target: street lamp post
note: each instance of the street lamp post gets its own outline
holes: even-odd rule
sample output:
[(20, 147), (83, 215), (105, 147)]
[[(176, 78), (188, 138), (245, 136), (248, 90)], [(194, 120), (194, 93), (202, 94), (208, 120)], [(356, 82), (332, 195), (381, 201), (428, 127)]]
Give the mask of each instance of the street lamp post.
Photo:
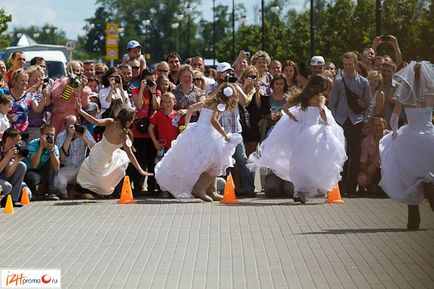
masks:
[(314, 0), (310, 0), (310, 57), (312, 57), (314, 53), (314, 48), (315, 44), (314, 41), (315, 27), (314, 17)]
[(382, 27), (381, 29), (382, 23), (381, 19), (382, 11), (382, 5), (381, 0), (376, 0), (376, 32), (376, 36), (380, 36), (382, 33)]
[(265, 15), (264, 0), (261, 0), (261, 43), (262, 43), (261, 48), (264, 52), (265, 50)]
[[(179, 27), (179, 23), (177, 22), (171, 24), (172, 29), (177, 29)], [(178, 37), (175, 36), (175, 51), (179, 50), (178, 49)]]
[(191, 18), (191, 14), (193, 11), (193, 10), (190, 5), (189, 3), (185, 9), (185, 12), (187, 15), (188, 16), (187, 21), (187, 35), (188, 39), (187, 44), (187, 57), (190, 57), (191, 41), (190, 37), (191, 38), (190, 34), (191, 24), (190, 22)]
[(149, 51), (148, 33), (148, 27), (150, 24), (151, 23), (149, 19), (144, 19), (142, 22), (143, 25), (145, 29), (145, 45), (146, 49), (145, 53)]
[(232, 59), (235, 60), (235, 2), (236, 1), (232, 0)]
[(215, 11), (215, 0), (213, 0), (213, 42), (212, 46), (213, 64), (214, 68), (216, 65), (215, 61), (216, 59), (215, 47), (216, 39), (216, 28)]

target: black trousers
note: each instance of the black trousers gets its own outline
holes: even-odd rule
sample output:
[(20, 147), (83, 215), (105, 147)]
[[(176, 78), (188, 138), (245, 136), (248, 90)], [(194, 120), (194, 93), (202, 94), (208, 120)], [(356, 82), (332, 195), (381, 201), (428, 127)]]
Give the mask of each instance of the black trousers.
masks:
[[(138, 162), (143, 169), (153, 174), (155, 165), (154, 162), (157, 151), (156, 150), (151, 139), (149, 138), (137, 138), (133, 140), (133, 145), (136, 151), (134, 154)], [(140, 174), (139, 173), (134, 166), (130, 163), (128, 167), (126, 172), (134, 186), (133, 192), (136, 194), (140, 194), (141, 193), (145, 177)], [(157, 187), (156, 181), (153, 175), (147, 178), (147, 187), (148, 192), (153, 192)]]
[(362, 131), (365, 123), (361, 122), (354, 125), (348, 118), (343, 125), (344, 134), (346, 139), (346, 151), (348, 158), (343, 167), (341, 188), (344, 194), (351, 195), (355, 194), (358, 181), (358, 175), (360, 166), (361, 142), (363, 137), (363, 133)]

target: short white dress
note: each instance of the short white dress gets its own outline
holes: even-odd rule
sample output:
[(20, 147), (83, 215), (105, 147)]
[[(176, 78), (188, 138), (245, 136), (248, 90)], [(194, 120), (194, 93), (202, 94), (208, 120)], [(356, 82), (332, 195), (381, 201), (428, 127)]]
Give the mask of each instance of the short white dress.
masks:
[(108, 142), (105, 136), (103, 136), (100, 142), (96, 143), (90, 152), (89, 156), (85, 159), (80, 168), (77, 178), (77, 182), (82, 188), (87, 189), (99, 195), (111, 195), (115, 188), (125, 175), (126, 170), (130, 161), (126, 152), (120, 149), (124, 144), (115, 145)]
[(232, 156), (235, 152), (235, 148), (242, 140), (241, 134), (228, 134), (230, 140), (227, 142), (217, 130), (213, 128), (210, 121), (215, 111), (206, 108), (202, 108), (198, 121), (195, 123), (190, 123), (186, 129), (172, 143), (171, 147), (161, 160), (156, 165), (155, 170), (155, 177), (161, 189), (169, 192), (175, 197), (179, 199), (184, 199), (193, 198), (192, 194), (192, 189), (199, 177), (203, 172), (207, 172), (212, 176), (217, 176), (225, 174), (226, 169), (234, 164)]
[(270, 168), (275, 175), (294, 184), (295, 192), (302, 192), (311, 197), (324, 196), (337, 185), (344, 163), (347, 159), (345, 147), (345, 139), (342, 128), (337, 124), (329, 110), (324, 107), (328, 124), (326, 125), (320, 116), (320, 108), (310, 106), (304, 111), (299, 106), (290, 108), (290, 111), (298, 121), (295, 121), (284, 114), (265, 140), (261, 144), (257, 153), (250, 155), (249, 160), (249, 166), (252, 171), (258, 168)]
[(434, 183), (434, 127), (432, 123), (432, 108), (405, 108), (408, 124), (398, 129), (398, 134), (394, 140), (391, 132), (382, 138), (379, 145), (381, 164), (381, 177), (380, 185), (390, 198), (409, 205), (419, 205), (424, 199), (423, 188), (423, 184), (429, 182)]

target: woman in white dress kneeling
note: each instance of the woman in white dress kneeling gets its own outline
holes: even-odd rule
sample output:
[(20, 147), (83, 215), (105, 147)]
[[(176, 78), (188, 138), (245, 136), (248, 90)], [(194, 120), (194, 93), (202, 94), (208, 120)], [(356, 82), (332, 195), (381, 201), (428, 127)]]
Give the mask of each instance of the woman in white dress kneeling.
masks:
[(99, 195), (109, 195), (113, 194), (115, 188), (125, 175), (125, 171), (130, 161), (131, 161), (140, 174), (145, 176), (152, 175), (143, 170), (133, 154), (132, 149), (131, 133), (129, 129), (134, 120), (135, 111), (129, 108), (123, 108), (117, 113), (115, 118), (96, 119), (87, 113), (82, 108), (81, 104), (78, 100), (76, 103), (79, 113), (90, 123), (105, 127), (104, 134), (100, 142), (95, 145), (90, 152), (89, 156), (85, 159), (78, 173), (77, 182), (81, 187)]

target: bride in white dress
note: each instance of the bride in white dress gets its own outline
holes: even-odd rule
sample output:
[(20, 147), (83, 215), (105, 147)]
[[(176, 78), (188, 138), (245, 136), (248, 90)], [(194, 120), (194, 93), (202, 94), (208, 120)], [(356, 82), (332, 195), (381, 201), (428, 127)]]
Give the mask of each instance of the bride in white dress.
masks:
[(271, 169), (275, 175), (294, 184), (294, 201), (306, 202), (308, 197), (324, 196), (335, 187), (340, 179), (340, 173), (347, 158), (345, 148), (345, 139), (342, 128), (335, 121), (331, 113), (325, 105), (326, 98), (323, 94), (327, 89), (328, 81), (321, 75), (312, 76), (304, 90), (298, 95), (293, 103), (301, 105), (290, 107), (275, 126), (267, 137), (261, 144), (257, 153), (249, 155), (249, 167), (253, 170), (259, 167)]
[[(393, 78), (398, 87), (395, 94), (396, 100), (393, 113), (390, 119), (390, 124), (393, 132), (383, 137), (380, 141), (379, 147), (380, 151), (382, 180), (381, 178), (380, 185), (390, 198), (408, 205), (408, 229), (418, 229), (420, 223), (419, 204), (427, 197), (434, 211), (434, 127), (432, 121), (432, 117), (434, 102), (434, 70), (431, 63), (427, 61), (418, 62), (412, 61), (409, 65), (395, 74)], [(398, 129), (399, 114), (404, 107), (408, 123)]]
[(79, 114), (92, 124), (100, 126), (105, 126), (104, 134), (100, 142), (96, 143), (90, 152), (89, 156), (85, 159), (80, 168), (77, 179), (77, 183), (83, 188), (100, 195), (111, 195), (117, 185), (125, 175), (125, 171), (130, 161), (143, 176), (152, 175), (143, 170), (137, 161), (132, 151), (132, 142), (130, 139), (130, 133), (128, 129), (134, 121), (135, 110), (124, 108), (120, 110), (115, 118), (96, 119), (85, 112), (82, 108), (81, 103), (77, 101), (76, 103)]
[[(210, 197), (206, 195), (202, 189), (196, 189), (196, 184), (203, 173), (208, 173), (212, 178), (226, 173), (226, 169), (234, 164), (232, 157), (235, 151), (235, 147), (243, 140), (240, 134), (227, 134), (220, 125), (218, 121), (222, 111), (226, 109), (233, 109), (235, 103), (234, 98), (234, 89), (229, 85), (225, 83), (220, 89), (216, 96), (208, 98), (205, 102), (200, 102), (193, 105), (189, 108), (186, 118), (186, 129), (172, 143), (171, 147), (161, 160), (155, 167), (155, 177), (161, 189), (169, 192), (175, 197), (179, 199), (186, 199), (196, 197), (200, 198), (205, 201), (213, 201)], [(201, 109), (199, 118), (197, 122), (188, 124), (191, 112)]]

